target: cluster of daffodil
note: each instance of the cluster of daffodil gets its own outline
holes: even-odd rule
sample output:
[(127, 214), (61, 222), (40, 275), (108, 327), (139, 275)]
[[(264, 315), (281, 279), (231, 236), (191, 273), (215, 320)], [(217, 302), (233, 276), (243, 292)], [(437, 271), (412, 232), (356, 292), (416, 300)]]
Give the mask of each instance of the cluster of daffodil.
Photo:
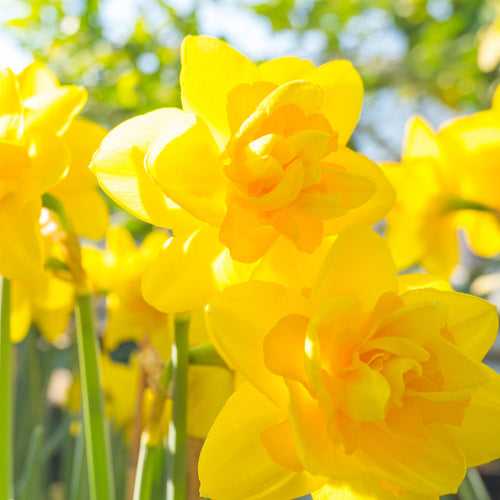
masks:
[[(61, 85), (49, 70), (35, 62), (18, 76), (9, 71), (0, 74), (0, 273), (3, 277), (0, 340), (0, 391), (7, 402), (0, 410), (0, 498), (12, 499), (12, 412), (11, 341), (22, 341), (32, 323), (51, 343), (66, 335), (75, 308), (80, 370), (68, 395), (67, 409), (82, 416), (92, 500), (115, 499), (105, 417), (125, 432), (131, 450), (130, 499), (151, 500), (159, 472), (152, 457), (159, 452), (167, 457), (167, 481), (163, 481), (167, 499), (187, 500), (199, 483), (200, 496), (218, 500), (286, 500), (310, 494), (317, 500), (435, 500), (458, 489), (469, 468), (500, 458), (500, 376), (482, 362), (497, 336), (498, 320), (494, 306), (476, 296), (454, 292), (447, 282), (459, 261), (458, 233), (463, 230), (474, 252), (486, 258), (500, 254), (500, 97), (495, 98), (491, 109), (453, 120), (436, 132), (419, 117), (409, 123), (400, 164), (379, 165), (347, 146), (362, 110), (363, 84), (351, 63), (338, 59), (317, 67), (303, 59), (283, 56), (257, 65), (219, 39), (187, 36), (181, 47), (181, 108), (162, 108), (128, 120), (107, 133), (98, 125), (76, 117), (86, 101), (83, 88)], [(96, 188), (97, 184), (119, 207), (155, 227), (140, 243), (122, 226), (109, 226), (106, 204)], [(105, 304), (99, 344), (93, 322), (92, 298)], [(204, 440), (199, 457), (188, 456), (188, 440)], [(125, 362), (114, 355), (128, 342), (136, 347)], [(80, 243), (80, 237), (97, 241), (106, 234), (106, 247)], [(386, 218), (385, 239), (370, 227)], [(198, 462), (198, 479), (188, 472), (188, 461)], [(432, 273), (402, 274), (414, 265)]]

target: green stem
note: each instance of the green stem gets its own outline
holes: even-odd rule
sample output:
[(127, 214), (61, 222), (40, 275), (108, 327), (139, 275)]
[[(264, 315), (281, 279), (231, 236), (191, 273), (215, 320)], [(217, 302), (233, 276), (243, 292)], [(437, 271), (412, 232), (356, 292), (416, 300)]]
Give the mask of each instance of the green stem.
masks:
[(21, 486), (17, 495), (17, 500), (32, 500), (39, 497), (41, 470), (43, 458), (42, 448), (44, 432), (42, 425), (37, 425), (32, 433), (30, 443), (28, 454), (24, 468), (24, 473)]
[(479, 473), (476, 469), (470, 469), (467, 473), (467, 475), (459, 490), (458, 495), (461, 500), (492, 500), (485, 486)]
[(151, 500), (153, 497), (153, 492), (155, 484), (161, 475), (161, 462), (163, 451), (163, 445), (151, 445), (146, 436), (142, 435), (136, 479), (134, 489), (133, 500)]
[(71, 473), (71, 479), (68, 500), (79, 500), (81, 497), (80, 493), (82, 485), (82, 475), (84, 467), (85, 457), (84, 435), (80, 432), (77, 437), (75, 442), (72, 468)]
[(187, 500), (187, 405), (189, 350), (188, 332), (189, 328), (189, 318), (184, 315), (177, 315), (175, 319), (175, 331), (171, 357), (173, 385), (173, 417), (169, 428), (168, 445), (171, 466), (167, 483), (167, 500)]
[(87, 294), (79, 294), (77, 298), (76, 316), (77, 328), (77, 338), (82, 394), (83, 419), (89, 479), (90, 499), (95, 500), (114, 500), (114, 485), (111, 462), (109, 436), (107, 430), (104, 413), (104, 408), (100, 378), (97, 341), (94, 329), (92, 302), (91, 296)]
[(0, 393), (2, 400), (2, 407), (0, 413), (0, 498), (8, 500), (13, 499), (13, 384), (12, 361), (12, 347), (10, 335), (10, 311), (11, 293), (9, 280), (5, 278), (0, 278), (1, 281), (0, 286)]
[(189, 364), (192, 365), (216, 366), (227, 367), (224, 361), (215, 349), (213, 345), (209, 343), (205, 343), (189, 348)]
[(489, 206), (482, 203), (457, 197), (447, 199), (443, 209), (446, 212), (451, 212), (465, 210), (469, 210), (483, 212), (487, 212), (492, 214), (498, 217), (499, 215), (498, 211), (492, 207)]

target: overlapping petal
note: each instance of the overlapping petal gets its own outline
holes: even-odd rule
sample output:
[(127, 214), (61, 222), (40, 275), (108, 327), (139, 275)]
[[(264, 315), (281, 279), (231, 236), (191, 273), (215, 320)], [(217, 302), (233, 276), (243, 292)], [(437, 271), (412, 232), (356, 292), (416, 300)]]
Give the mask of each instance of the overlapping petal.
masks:
[[(179, 207), (166, 197), (157, 185), (145, 171), (144, 159), (149, 147), (163, 134), (168, 134), (170, 130), (177, 130), (185, 124), (191, 122), (191, 115), (174, 108), (164, 108), (130, 119), (116, 127), (105, 137), (93, 158), (91, 168), (103, 190), (117, 203), (132, 214), (141, 219), (159, 226), (176, 229)], [(197, 226), (193, 219), (192, 226)]]
[(205, 497), (236, 500), (280, 500), (284, 498), (293, 498), (307, 494), (320, 485), (322, 481), (316, 481), (307, 473), (288, 470), (272, 461), (262, 444), (261, 435), (268, 427), (279, 422), (282, 414), (278, 408), (249, 384), (242, 384), (231, 397), (219, 415), (208, 435), (200, 457), (199, 474), (201, 485), (201, 495)]

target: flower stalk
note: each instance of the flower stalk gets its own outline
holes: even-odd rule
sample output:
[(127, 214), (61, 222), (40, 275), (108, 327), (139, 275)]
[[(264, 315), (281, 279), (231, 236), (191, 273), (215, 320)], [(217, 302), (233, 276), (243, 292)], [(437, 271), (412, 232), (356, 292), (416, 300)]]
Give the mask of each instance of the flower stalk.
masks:
[(43, 203), (45, 207), (57, 214), (65, 234), (64, 244), (66, 251), (67, 265), (76, 288), (76, 329), (82, 394), (83, 424), (91, 500), (115, 500), (114, 478), (111, 457), (109, 436), (105, 418), (101, 379), (99, 367), (98, 347), (93, 316), (92, 297), (88, 290), (87, 279), (81, 261), (81, 250), (79, 240), (73, 228), (72, 222), (67, 216), (63, 206), (58, 199), (46, 193), (43, 197)]
[(77, 339), (82, 391), (83, 422), (86, 447), (91, 500), (114, 500), (114, 488), (111, 461), (109, 437), (106, 426), (97, 352), (98, 352), (96, 335), (94, 329), (92, 302), (91, 296), (87, 294), (78, 294), (77, 299)]
[(13, 382), (12, 359), (12, 345), (10, 335), (11, 288), (10, 281), (5, 278), (0, 278), (0, 389), (0, 393), (2, 396), (2, 409), (0, 412), (0, 498), (8, 500), (13, 499), (13, 444), (12, 440), (13, 432)]
[(172, 395), (173, 401), (173, 417), (169, 429), (168, 437), (169, 467), (167, 483), (167, 500), (186, 500), (188, 488), (187, 479), (187, 411), (188, 378), (189, 348), (188, 334), (189, 326), (189, 316), (177, 315), (175, 319), (175, 330), (171, 356), (173, 389)]

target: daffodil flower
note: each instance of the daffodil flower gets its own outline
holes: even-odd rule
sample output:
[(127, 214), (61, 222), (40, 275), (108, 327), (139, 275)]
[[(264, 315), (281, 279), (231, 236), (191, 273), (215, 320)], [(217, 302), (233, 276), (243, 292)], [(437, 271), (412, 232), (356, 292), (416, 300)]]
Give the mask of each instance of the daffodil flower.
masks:
[(312, 252), (320, 245), (325, 235), (335, 234), (353, 223), (374, 223), (386, 213), (393, 201), (392, 189), (374, 163), (346, 146), (359, 117), (364, 89), (359, 75), (348, 61), (338, 60), (315, 67), (311, 62), (294, 57), (279, 58), (257, 65), (222, 41), (204, 36), (188, 36), (182, 44), (182, 67), (180, 79), (183, 109), (160, 109), (125, 122), (110, 132), (93, 158), (92, 167), (102, 188), (119, 204), (134, 215), (161, 226), (174, 227), (181, 207), (193, 218), (218, 227), (221, 242), (229, 248), (233, 259), (251, 263), (262, 257), (280, 236), (290, 239), (301, 251)]
[(200, 457), (199, 470), (202, 497), (222, 499), (272, 499), (295, 498), (314, 491), (317, 498), (402, 499), (425, 500), (456, 491), (468, 468), (499, 458), (500, 377), (481, 362), (496, 338), (498, 323), (495, 307), (480, 298), (450, 291), (424, 275), (398, 275), (385, 241), (366, 227), (356, 227), (343, 232), (332, 245), (312, 285), (301, 286), (254, 280), (224, 289), (207, 307), (210, 333), (225, 361), (245, 379), (225, 405), (209, 433)]
[(105, 234), (108, 224), (108, 211), (105, 200), (98, 191), (95, 176), (89, 171), (88, 166), (95, 151), (106, 134), (106, 129), (91, 121), (77, 117), (69, 126), (63, 137), (70, 154), (70, 162), (68, 174), (50, 191), (63, 205), (66, 213), (71, 222), (76, 233), (80, 236), (93, 240), (100, 240)]
[(168, 359), (171, 341), (169, 334), (167, 315), (147, 303), (142, 296), (141, 283), (143, 275), (149, 263), (157, 254), (168, 237), (166, 232), (157, 231), (149, 234), (139, 247), (128, 230), (119, 226), (112, 226), (107, 230), (106, 248), (102, 250), (96, 247), (83, 246), (83, 266), (87, 273), (91, 285), (96, 292), (106, 292), (107, 319), (103, 337), (105, 350), (111, 351), (117, 348), (123, 342), (134, 341), (141, 345), (148, 342), (155, 347), (164, 359)]
[(20, 342), (25, 338), (29, 331), (31, 324), (35, 325), (42, 336), (50, 343), (55, 343), (60, 340), (67, 331), (75, 303), (75, 287), (66, 265), (67, 257), (63, 241), (65, 234), (56, 218), (49, 210), (42, 208), (39, 222), (44, 255), (49, 260), (54, 260), (60, 263), (61, 270), (45, 269), (38, 274), (33, 283), (27, 280), (13, 280), (12, 285), (11, 324), (11, 339), (15, 342)]
[(3, 237), (0, 246), (0, 274), (11, 279), (34, 280), (41, 275), (44, 259), (39, 221), (42, 195), (49, 191), (64, 200), (69, 214), (75, 221), (75, 227), (78, 233), (92, 238), (101, 236), (107, 221), (106, 209), (96, 190), (96, 184), (86, 169), (92, 150), (96, 148), (104, 132), (96, 125), (84, 121), (72, 122), (87, 100), (85, 88), (69, 85), (60, 85), (55, 75), (42, 64), (35, 62), (18, 75), (7, 69), (0, 72), (0, 228)]
[(468, 242), (475, 253), (484, 257), (492, 257), (500, 252), (500, 204), (497, 187), (499, 171), (497, 158), (500, 150), (500, 123), (498, 110), (494, 109), (451, 120), (436, 132), (421, 118), (416, 117), (408, 123), (401, 164), (386, 164), (384, 170), (396, 190), (397, 202), (388, 217), (388, 240), (400, 269), (420, 262), (430, 273), (449, 278), (459, 261), (458, 230), (464, 230)]

